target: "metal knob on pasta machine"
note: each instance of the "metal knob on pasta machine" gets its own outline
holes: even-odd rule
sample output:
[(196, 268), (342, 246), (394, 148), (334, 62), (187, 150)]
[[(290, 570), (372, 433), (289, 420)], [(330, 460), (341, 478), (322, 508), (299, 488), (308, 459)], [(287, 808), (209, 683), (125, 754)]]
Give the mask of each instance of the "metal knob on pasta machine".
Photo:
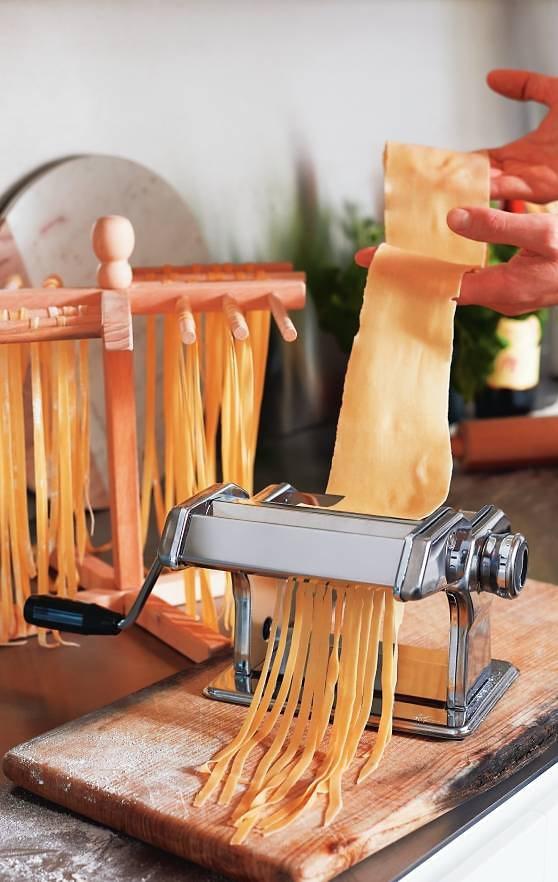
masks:
[[(393, 729), (459, 739), (475, 729), (519, 673), (510, 663), (491, 659), (490, 646), (489, 594), (512, 599), (522, 591), (527, 575), (528, 547), (523, 535), (510, 532), (510, 523), (502, 511), (487, 505), (475, 513), (458, 511), (444, 505), (421, 522), (377, 517), (342, 511), (342, 497), (301, 493), (288, 484), (274, 485), (252, 497), (232, 483), (212, 487), (169, 511), (155, 562), (131, 612), (124, 619), (115, 613), (112, 631), (104, 616), (104, 629), (88, 633), (117, 633), (137, 618), (162, 568), (207, 567), (231, 572), (235, 605), (234, 664), (205, 689), (207, 697), (249, 705), (264, 657), (276, 592), (282, 589), (287, 578), (315, 578), (329, 581), (390, 587), (398, 601), (418, 601), (444, 591), (449, 601), (448, 645), (446, 650), (401, 645), (399, 649), (398, 676)], [(377, 722), (381, 705), (380, 670), (370, 720), (371, 726)], [(55, 599), (31, 598), (51, 607), (49, 627), (71, 630), (51, 612)], [(31, 608), (26, 609), (26, 619), (40, 625)], [(67, 601), (61, 617), (68, 621)], [(86, 605), (73, 602), (75, 608)]]

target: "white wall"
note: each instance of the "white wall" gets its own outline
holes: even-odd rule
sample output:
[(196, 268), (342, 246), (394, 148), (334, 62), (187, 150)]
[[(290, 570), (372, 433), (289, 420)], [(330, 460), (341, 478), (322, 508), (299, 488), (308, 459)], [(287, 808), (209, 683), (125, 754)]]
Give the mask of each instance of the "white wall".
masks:
[[(530, 70), (535, 70), (554, 76), (558, 76), (558, 62), (556, 50), (558, 35), (558, 0), (513, 0), (514, 9), (513, 13), (517, 66)], [(538, 105), (532, 103), (527, 106), (528, 120), (532, 127), (539, 122), (546, 111)]]
[(338, 204), (348, 199), (380, 211), (382, 143), (388, 138), (468, 149), (503, 141), (521, 132), (526, 111), (520, 106), (489, 94), (483, 75), (493, 66), (513, 66), (516, 60), (512, 27), (517, 5), (503, 0), (258, 0), (122, 0), (0, 0), (0, 192), (42, 162), (67, 154), (90, 151), (121, 154), (144, 163), (162, 174), (189, 200), (201, 219), (215, 258), (228, 256), (233, 245), (247, 258), (265, 246), (272, 214), (285, 212), (292, 194), (294, 155), (302, 145), (315, 164), (324, 197)]

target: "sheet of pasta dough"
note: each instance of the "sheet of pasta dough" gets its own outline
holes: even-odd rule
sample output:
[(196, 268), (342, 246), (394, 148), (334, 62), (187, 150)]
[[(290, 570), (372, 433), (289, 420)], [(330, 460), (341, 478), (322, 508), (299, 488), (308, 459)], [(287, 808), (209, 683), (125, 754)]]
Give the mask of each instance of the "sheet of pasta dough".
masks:
[(489, 200), (489, 164), (487, 156), (479, 153), (462, 153), (429, 147), (388, 142), (384, 157), (385, 171), (385, 221), (386, 241), (395, 247), (447, 261), (480, 266), (485, 263), (486, 245), (461, 237), (449, 229), (446, 222), (447, 212), (454, 207), (488, 206)]
[(454, 313), (462, 276), (470, 267), (409, 253), (383, 244), (377, 251), (369, 271), (360, 319), (360, 329), (355, 338), (347, 371), (328, 492), (345, 495), (341, 508), (383, 516), (421, 519), (445, 500), (449, 487), (452, 463), (447, 414)]
[(455, 235), (446, 224), (447, 213), (452, 207), (489, 204), (489, 164), (486, 155), (453, 152), (427, 147), (387, 143), (385, 154), (385, 219), (387, 244), (379, 247), (369, 270), (360, 319), (360, 329), (354, 341), (346, 377), (328, 490), (345, 496), (339, 507), (381, 516), (423, 518), (445, 501), (451, 480), (452, 462), (447, 415), (454, 314), (463, 272), (484, 264), (486, 245)]

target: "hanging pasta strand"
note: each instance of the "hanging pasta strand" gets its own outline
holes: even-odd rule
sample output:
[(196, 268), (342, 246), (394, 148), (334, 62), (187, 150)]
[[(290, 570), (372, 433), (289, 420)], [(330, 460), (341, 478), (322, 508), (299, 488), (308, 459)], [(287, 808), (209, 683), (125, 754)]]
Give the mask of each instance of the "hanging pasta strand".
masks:
[(223, 392), (221, 407), (221, 459), (223, 480), (240, 483), (240, 471), (238, 459), (240, 432), (240, 398), (238, 364), (234, 338), (228, 327), (225, 331), (224, 356)]
[(24, 622), (22, 612), (24, 603), (30, 592), (30, 581), (36, 574), (29, 528), (29, 518), (27, 502), (27, 484), (25, 454), (25, 436), (23, 410), (23, 363), (27, 355), (26, 347), (18, 345), (8, 349), (7, 364), (8, 373), (9, 425), (9, 435), (7, 452), (10, 537), (12, 554), (13, 582), (13, 590), (17, 628), (20, 633), (28, 630)]
[(164, 437), (164, 503), (166, 512), (172, 507), (174, 500), (174, 477), (175, 463), (174, 434), (173, 427), (176, 416), (176, 368), (178, 357), (178, 345), (179, 339), (178, 330), (172, 316), (164, 316), (163, 379), (163, 415), (165, 432)]
[[(23, 407), (23, 391), (24, 377), (28, 359), (28, 346), (18, 345), (9, 348), (8, 355), (9, 389), (11, 418), (11, 452), (13, 469), (12, 476), (14, 486), (17, 521), (20, 525), (18, 540), (26, 577), (33, 578), (35, 574), (35, 567), (30, 533), (27, 500), (27, 481), (25, 447), (25, 429)], [(24, 317), (20, 311), (19, 317)]]
[[(30, 348), (30, 358), (33, 428), (33, 457), (35, 480), (36, 542), (37, 578), (37, 592), (46, 593), (52, 588), (49, 573), (49, 537), (48, 514), (49, 490), (47, 468), (47, 448), (45, 427), (47, 423), (45, 405), (45, 397), (42, 380), (41, 347), (49, 344), (31, 343)], [(52, 648), (65, 643), (56, 631), (50, 631), (40, 628), (38, 632), (39, 643), (45, 648)], [(82, 451), (79, 445), (76, 449), (77, 456), (74, 460), (77, 481), (81, 471), (80, 465), (75, 466), (76, 458), (82, 456)], [(87, 533), (84, 519), (82, 540), (84, 553)], [(82, 439), (76, 429), (77, 436), (75, 440), (81, 444)], [(83, 509), (83, 520), (86, 513)]]
[[(17, 636), (25, 636), (30, 630), (24, 621), (22, 612), (24, 603), (31, 591), (30, 581), (37, 575), (29, 525), (29, 516), (27, 500), (27, 479), (23, 393), (24, 380), (29, 357), (29, 347), (23, 343), (2, 347), (0, 371), (2, 375), (1, 391), (2, 405), (1, 507), (0, 518), (2, 532), (0, 566), (1, 616), (0, 632), (3, 643)], [(25, 319), (25, 310), (19, 310), (12, 318)], [(9, 315), (3, 314), (3, 320), (9, 319)]]
[[(82, 561), (89, 542), (86, 515), (89, 502), (89, 402), (87, 356), (87, 341), (57, 341), (46, 343), (12, 344), (0, 346), (0, 399), (2, 403), (2, 442), (0, 456), (0, 641), (4, 642), (31, 632), (23, 618), (23, 606), (31, 591), (31, 580), (35, 578), (38, 593), (53, 591), (73, 597), (78, 587), (77, 561)], [(27, 495), (26, 443), (31, 442), (35, 493), (35, 547), (31, 541)], [(24, 385), (28, 373), (30, 377), (30, 412), (32, 419), (27, 438), (24, 414)], [(40, 628), (38, 634), (40, 644), (49, 648), (63, 642), (57, 633)], [(49, 316), (64, 324), (66, 320), (65, 308), (49, 307)], [(1, 318), (23, 320), (29, 316), (25, 308), (11, 315), (4, 311)], [(52, 583), (49, 570), (52, 552), (56, 552), (57, 578)], [(62, 283), (57, 276), (45, 280), (45, 287), (59, 287)]]
[(141, 519), (142, 541), (145, 546), (149, 524), (149, 517), (152, 500), (154, 505), (157, 525), (159, 532), (163, 530), (164, 516), (164, 506), (160, 482), (156, 436), (156, 371), (157, 359), (156, 332), (157, 328), (155, 316), (148, 316), (146, 320), (145, 394), (145, 428), (141, 493)]
[[(255, 386), (252, 337), (240, 341), (235, 339), (229, 328), (224, 327), (224, 348), (225, 352), (221, 414), (221, 455), (223, 480), (234, 482), (249, 492), (253, 493), (253, 477), (255, 452), (257, 440)], [(234, 600), (230, 575), (226, 574), (223, 619), (225, 630), (230, 634), (234, 628)]]
[(1, 454), (2, 475), (1, 479), (2, 501), (0, 519), (2, 527), (1, 546), (2, 554), (0, 583), (2, 587), (2, 642), (6, 642), (18, 634), (18, 608), (15, 585), (21, 585), (22, 575), (22, 563), (14, 527), (17, 529), (16, 508), (14, 494), (11, 425), (12, 419), (10, 389), (10, 371), (8, 347), (0, 347), (0, 377), (2, 401), (2, 419), (0, 430), (2, 435)]
[(254, 388), (252, 423), (249, 442), (253, 457), (255, 456), (260, 416), (263, 396), (268, 353), (271, 313), (267, 310), (256, 310), (247, 312), (247, 321), (250, 332), (250, 338), (252, 345)]
[[(195, 315), (195, 339), (186, 344), (181, 341), (179, 315), (165, 315), (163, 327), (163, 378), (162, 385), (164, 438), (160, 472), (156, 439), (156, 342), (154, 317), (147, 318), (145, 426), (141, 498), (141, 524), (144, 545), (147, 537), (151, 507), (155, 508), (157, 527), (161, 532), (166, 511), (174, 505), (204, 489), (218, 480), (237, 483), (252, 493), (255, 454), (267, 355), (270, 320), (269, 310), (247, 312), (248, 339), (236, 340), (222, 311), (214, 311)], [(183, 573), (186, 612), (196, 616), (199, 597), (201, 619), (211, 627), (218, 629), (218, 618), (212, 588), (213, 583), (225, 584), (223, 619), (225, 630), (233, 630), (234, 608), (230, 576), (190, 568)], [(169, 269), (165, 277), (168, 282), (173, 279)], [(160, 473), (164, 475), (164, 490), (161, 485)]]
[(211, 312), (204, 315), (203, 328), (203, 353), (202, 357), (203, 369), (202, 379), (203, 383), (203, 393), (205, 442), (207, 457), (208, 478), (211, 484), (217, 481), (217, 465), (216, 461), (217, 441), (217, 433), (221, 409), (224, 376), (224, 345), (228, 332), (222, 312)]
[(56, 592), (64, 596), (74, 597), (77, 590), (78, 578), (75, 556), (73, 511), (72, 436), (76, 436), (72, 430), (75, 417), (72, 407), (68, 373), (71, 363), (69, 359), (72, 344), (65, 341), (53, 343), (52, 359), (53, 387), (57, 402), (56, 412), (57, 450), (58, 466), (57, 470), (58, 482), (56, 493), (59, 501), (56, 540), (57, 561)]
[(75, 494), (74, 499), (74, 512), (76, 524), (76, 544), (77, 560), (82, 563), (87, 549), (89, 537), (85, 513), (89, 511), (92, 533), (94, 528), (94, 519), (89, 496), (90, 486), (90, 458), (89, 447), (90, 443), (89, 420), (89, 382), (88, 341), (80, 340), (77, 345), (77, 368), (79, 399), (76, 403), (77, 411), (75, 426), (74, 481)]
[(195, 805), (203, 805), (221, 783), (231, 760), (258, 728), (272, 702), (281, 668), (281, 663), (286, 649), (294, 585), (294, 580), (288, 580), (284, 591), (277, 590), (271, 630), (263, 665), (253, 698), (240, 730), (230, 743), (224, 747), (203, 767), (198, 771), (209, 774), (209, 778), (195, 797)]
[[(45, 419), (45, 446), (47, 459), (49, 496), (49, 552), (56, 551), (57, 576), (53, 586), (57, 593), (72, 597), (77, 593), (79, 579), (77, 563), (82, 561), (86, 551), (93, 551), (86, 522), (86, 510), (91, 511), (89, 500), (89, 395), (88, 343), (84, 340), (78, 342), (63, 340), (40, 345), (41, 384), (43, 396), (43, 415)], [(45, 287), (59, 287), (63, 284), (58, 276), (52, 276), (44, 281)], [(63, 324), (66, 319), (63, 311), (52, 308), (52, 312)]]
[[(32, 393), (33, 441), (35, 487), (36, 558), (37, 564), (37, 591), (41, 594), (47, 594), (50, 586), (49, 571), (48, 501), (47, 457), (45, 431), (45, 417), (43, 405), (43, 394), (41, 374), (40, 343), (30, 343), (30, 358)], [(39, 640), (42, 645), (48, 645), (46, 631), (39, 629)]]
[[(196, 342), (183, 347), (183, 356), (185, 360), (186, 384), (185, 395), (191, 403), (192, 418), (189, 424), (190, 432), (190, 447), (195, 473), (193, 477), (194, 488), (206, 488), (210, 483), (210, 466), (205, 434), (201, 368), (199, 346), (200, 330), (197, 324)], [(201, 600), (201, 617), (203, 621), (215, 630), (218, 630), (218, 619), (215, 604), (211, 590), (211, 575), (206, 569), (193, 571), (199, 585)]]
[[(326, 797), (324, 823), (331, 823), (342, 807), (342, 779), (355, 759), (357, 747), (368, 721), (372, 704), (382, 620), (385, 662), (381, 673), (387, 700), (383, 703), (380, 726), (374, 747), (358, 773), (358, 781), (371, 773), (379, 762), (391, 735), (392, 704), (389, 697), (395, 687), (396, 647), (398, 620), (391, 591), (365, 586), (333, 586), (311, 580), (297, 584), (294, 624), (286, 657), (286, 642), (279, 641), (272, 664), (267, 655), (259, 685), (260, 695), (254, 698), (240, 734), (203, 769), (210, 776), (195, 799), (200, 806), (222, 785), (218, 803), (228, 805), (234, 797), (249, 755), (264, 740), (273, 735), (231, 817), (235, 830), (231, 842), (240, 844), (254, 828), (265, 834), (281, 829), (291, 823), (323, 793)], [(281, 621), (280, 632), (288, 627), (293, 587), (289, 591), (285, 591), (283, 610), (274, 621)], [(283, 664), (283, 677), (278, 679), (281, 660)], [(324, 663), (324, 646), (330, 647)], [(307, 783), (301, 792), (300, 786), (305, 779)]]
[[(336, 615), (334, 646), (328, 666), (319, 665), (324, 642), (329, 637), (332, 618), (333, 588), (328, 585), (316, 590), (314, 598), (314, 611), (309, 638), (310, 644), (307, 661), (307, 673), (294, 728), (289, 737), (289, 731), (297, 705), (299, 685), (292, 689), (274, 740), (260, 761), (247, 790), (236, 806), (232, 816), (233, 822), (238, 829), (235, 835), (241, 842), (257, 822), (262, 807), (272, 796), (277, 774), (283, 771), (282, 784), (288, 788), (290, 781), (297, 781), (312, 761), (315, 749), (315, 741), (310, 734), (312, 716), (316, 717), (324, 709), (323, 700), (330, 713), (333, 702), (336, 677), (333, 676), (338, 649), (340, 615)], [(312, 591), (313, 587), (304, 586), (303, 590)]]

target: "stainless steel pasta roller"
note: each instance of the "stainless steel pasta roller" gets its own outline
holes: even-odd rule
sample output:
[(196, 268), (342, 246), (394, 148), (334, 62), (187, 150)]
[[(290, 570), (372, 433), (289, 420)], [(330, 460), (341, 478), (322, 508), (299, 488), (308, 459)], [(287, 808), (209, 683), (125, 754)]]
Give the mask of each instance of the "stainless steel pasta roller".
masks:
[[(117, 634), (135, 622), (162, 568), (181, 569), (192, 565), (231, 572), (235, 607), (234, 663), (204, 689), (208, 698), (249, 705), (266, 651), (276, 594), (283, 589), (287, 578), (327, 580), (331, 583), (367, 584), (391, 589), (400, 602), (423, 600), (436, 593), (445, 591), (449, 608), (448, 646), (443, 649), (400, 644), (393, 726), (395, 730), (445, 738), (462, 738), (475, 730), (517, 676), (518, 671), (510, 662), (492, 659), (490, 641), (490, 596), (513, 599), (521, 592), (527, 576), (528, 546), (522, 534), (510, 532), (509, 520), (502, 511), (489, 504), (473, 514), (443, 506), (421, 521), (377, 517), (343, 511), (343, 497), (299, 492), (288, 484), (272, 485), (253, 497), (234, 484), (217, 484), (169, 511), (156, 559), (127, 617), (92, 605), (54, 597), (36, 596), (28, 599), (24, 616), (32, 624), (81, 633)], [(381, 704), (380, 662), (369, 724), (378, 723)]]

